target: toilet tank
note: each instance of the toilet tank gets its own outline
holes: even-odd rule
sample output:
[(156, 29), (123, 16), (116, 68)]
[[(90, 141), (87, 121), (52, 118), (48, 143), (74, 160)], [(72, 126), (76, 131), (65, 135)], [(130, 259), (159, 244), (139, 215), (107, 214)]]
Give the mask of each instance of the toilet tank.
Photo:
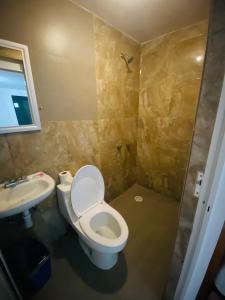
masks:
[(72, 210), (71, 199), (71, 194), (70, 196), (71, 190), (71, 185), (65, 184), (58, 184), (57, 187), (57, 195), (59, 207), (61, 213), (68, 222), (75, 221), (74, 219), (76, 219)]

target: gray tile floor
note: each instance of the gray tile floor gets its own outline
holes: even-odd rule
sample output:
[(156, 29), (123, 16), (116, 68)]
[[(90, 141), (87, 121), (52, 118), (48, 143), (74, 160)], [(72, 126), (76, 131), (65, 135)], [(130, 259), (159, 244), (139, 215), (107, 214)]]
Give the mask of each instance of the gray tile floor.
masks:
[[(149, 300), (160, 300), (166, 282), (175, 239), (178, 220), (178, 204), (177, 202), (138, 185), (135, 185), (111, 202), (111, 205), (119, 211), (124, 217), (130, 230), (128, 243), (124, 251), (120, 254), (118, 263), (113, 269), (106, 271), (102, 271), (96, 268), (89, 260), (80, 248), (76, 234), (72, 229), (54, 244), (52, 250), (52, 277), (39, 293), (33, 298), (36, 300), (54, 299), (79, 300), (91, 299), (138, 300), (136, 299)], [(145, 201), (139, 203), (134, 201), (134, 195), (141, 195)]]

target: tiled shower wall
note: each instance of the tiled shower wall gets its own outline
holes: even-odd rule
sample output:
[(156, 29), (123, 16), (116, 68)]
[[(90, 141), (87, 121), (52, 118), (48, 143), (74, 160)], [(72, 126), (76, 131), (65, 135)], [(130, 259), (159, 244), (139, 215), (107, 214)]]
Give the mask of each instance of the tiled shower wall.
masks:
[[(99, 135), (99, 140), (101, 169), (105, 180), (106, 188), (106, 198), (111, 200), (136, 182), (136, 164), (137, 132), (138, 101), (139, 93), (139, 69), (140, 65), (139, 61), (140, 53), (139, 45), (116, 30), (106, 24), (97, 18), (94, 18), (94, 25), (96, 64), (97, 107)], [(127, 53), (134, 58), (131, 66), (132, 72), (128, 73), (125, 63), (120, 56), (121, 52)]]
[(192, 26), (187, 27), (165, 35), (146, 43), (142, 45), (141, 50), (140, 100), (139, 102), (137, 154), (137, 179), (139, 183), (171, 197), (179, 201), (180, 200), (188, 162), (198, 100), (205, 51), (207, 30), (207, 21), (203, 21)]

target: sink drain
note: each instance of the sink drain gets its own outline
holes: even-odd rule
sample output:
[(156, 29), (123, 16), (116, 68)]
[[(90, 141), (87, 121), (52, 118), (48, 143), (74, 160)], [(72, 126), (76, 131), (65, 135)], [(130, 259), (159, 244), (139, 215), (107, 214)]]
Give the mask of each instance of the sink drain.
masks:
[(137, 202), (142, 202), (143, 201), (143, 197), (138, 195), (134, 197), (134, 200)]

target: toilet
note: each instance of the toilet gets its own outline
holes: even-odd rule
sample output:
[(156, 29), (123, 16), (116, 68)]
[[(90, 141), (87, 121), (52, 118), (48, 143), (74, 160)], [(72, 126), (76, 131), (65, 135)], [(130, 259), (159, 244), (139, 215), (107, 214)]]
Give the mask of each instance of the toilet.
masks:
[(78, 234), (79, 238), (79, 242), (82, 248), (93, 264), (99, 268), (105, 270), (112, 268), (116, 263), (118, 259), (118, 253), (123, 250), (127, 242), (128, 236), (128, 227), (121, 214), (104, 201), (105, 188), (104, 184), (104, 180), (102, 175), (98, 168), (92, 165), (86, 165), (79, 169), (73, 178), (72, 182), (57, 185), (57, 194), (60, 211), (64, 217), (70, 224)]

